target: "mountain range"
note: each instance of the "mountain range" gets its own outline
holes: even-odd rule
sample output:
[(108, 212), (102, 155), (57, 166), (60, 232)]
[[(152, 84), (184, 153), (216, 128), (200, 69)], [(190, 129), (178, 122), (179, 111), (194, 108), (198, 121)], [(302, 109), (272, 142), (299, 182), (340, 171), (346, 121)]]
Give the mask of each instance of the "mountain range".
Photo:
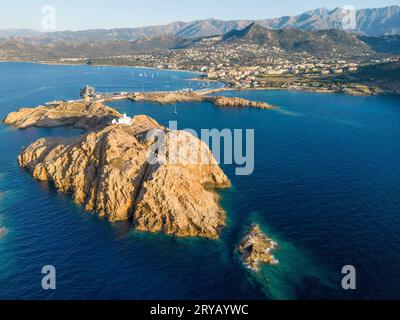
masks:
[(138, 39), (133, 41), (121, 40), (94, 41), (45, 38), (38, 39), (15, 37), (0, 39), (0, 58), (7, 60), (15, 58), (25, 60), (52, 60), (60, 58), (96, 58), (112, 56), (120, 56), (164, 50), (176, 49), (199, 48), (205, 50), (217, 47), (232, 46), (237, 47), (243, 44), (248, 45), (254, 45), (284, 50), (288, 53), (305, 52), (309, 54), (321, 57), (327, 57), (333, 54), (339, 54), (356, 57), (361, 57), (367, 54), (381, 53), (395, 54), (400, 53), (400, 35), (395, 35), (376, 37), (363, 36), (334, 29), (314, 31), (293, 29), (284, 29), (274, 30), (266, 28), (256, 23), (252, 23), (241, 29), (234, 29), (220, 36), (213, 36), (194, 38), (182, 38), (172, 35), (165, 35)]
[[(46, 38), (39, 41), (26, 40), (19, 38), (0, 39), (0, 57), (17, 57), (27, 60), (55, 59), (64, 57), (71, 58), (83, 58), (87, 57), (94, 58), (108, 56), (117, 56), (171, 49), (185, 49), (195, 47), (205, 49), (215, 46), (237, 46), (243, 44), (277, 48), (289, 53), (294, 52), (306, 52), (313, 55), (326, 56), (335, 53), (359, 56), (376, 51), (367, 42), (371, 37), (361, 40), (360, 36), (340, 30), (335, 29), (315, 31), (291, 29), (270, 30), (256, 23), (252, 23), (245, 28), (232, 30), (221, 36), (202, 37), (193, 39), (189, 38), (185, 39), (175, 36), (166, 35), (154, 37), (148, 37), (132, 41), (120, 40), (96, 41), (74, 40), (54, 40), (50, 38)], [(384, 49), (385, 41), (378, 37), (371, 41), (376, 47)], [(393, 46), (386, 45), (390, 50), (394, 50)], [(389, 36), (393, 37), (400, 38), (400, 36)]]
[[(338, 8), (331, 10), (324, 8), (308, 11), (296, 16), (286, 16), (278, 18), (258, 20), (237, 20), (227, 21), (211, 19), (194, 21), (195, 22), (175, 22), (165, 25), (143, 27), (135, 28), (103, 29), (98, 29), (78, 31), (64, 31), (45, 33), (33, 30), (21, 29), (14, 29), (0, 30), (0, 38), (20, 37), (40, 39), (42, 41), (49, 39), (81, 41), (110, 41), (119, 40), (132, 41), (144, 38), (151, 38), (164, 36), (166, 35), (181, 38), (195, 38), (226, 34), (235, 29), (242, 29), (254, 22), (264, 27), (271, 29), (296, 29), (313, 31), (331, 29), (342, 29), (342, 22), (344, 15), (342, 8)], [(365, 35), (374, 36), (400, 34), (400, 6), (390, 6), (385, 8), (362, 9), (356, 11), (356, 29), (350, 31)]]
[(369, 45), (364, 42), (357, 35), (334, 29), (314, 31), (291, 29), (284, 29), (274, 30), (266, 28), (257, 23), (253, 23), (242, 29), (236, 29), (218, 37), (213, 36), (208, 38), (187, 39), (177, 44), (176, 48), (184, 48), (196, 46), (204, 46), (204, 40), (208, 40), (208, 45), (253, 44), (268, 47), (273, 47), (281, 49), (287, 52), (307, 52), (311, 54), (323, 55), (330, 52), (361, 54), (372, 51)]

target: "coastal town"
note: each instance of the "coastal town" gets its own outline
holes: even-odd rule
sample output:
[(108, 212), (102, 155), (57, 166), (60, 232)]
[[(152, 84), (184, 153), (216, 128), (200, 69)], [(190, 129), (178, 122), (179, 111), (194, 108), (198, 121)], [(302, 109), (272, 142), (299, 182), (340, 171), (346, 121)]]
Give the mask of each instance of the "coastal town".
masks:
[(335, 53), (323, 56), (313, 55), (304, 52), (294, 53), (289, 53), (280, 48), (245, 43), (220, 46), (208, 45), (196, 46), (189, 48), (158, 51), (119, 56), (109, 56), (91, 59), (62, 59), (61, 63), (84, 63), (102, 65), (127, 65), (175, 70), (187, 70), (202, 73), (200, 79), (204, 81), (217, 81), (225, 83), (227, 88), (242, 89), (280, 89), (303, 90), (322, 92), (339, 92), (354, 95), (369, 95), (382, 93), (379, 88), (349, 81), (336, 81), (337, 76), (352, 75), (365, 66), (399, 61), (399, 56), (377, 56), (373, 54), (366, 54), (362, 56), (357, 56)]

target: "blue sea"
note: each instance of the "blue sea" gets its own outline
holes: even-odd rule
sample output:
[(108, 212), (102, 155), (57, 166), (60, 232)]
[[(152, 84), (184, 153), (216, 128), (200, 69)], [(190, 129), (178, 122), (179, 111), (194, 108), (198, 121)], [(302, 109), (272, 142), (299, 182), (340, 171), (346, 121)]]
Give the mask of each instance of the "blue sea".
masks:
[[(112, 224), (85, 211), (67, 196), (56, 192), (51, 184), (37, 182), (25, 171), (18, 167), (17, 156), (21, 149), (41, 137), (79, 135), (82, 131), (70, 128), (17, 130), (0, 124), (0, 230), (0, 299), (400, 299), (400, 98), (387, 96), (365, 97), (286, 91), (230, 91), (223, 94), (272, 103), (280, 107), (274, 111), (251, 109), (218, 108), (209, 103), (182, 103), (177, 105), (178, 115), (173, 113), (174, 107), (123, 101), (108, 104), (129, 115), (148, 114), (164, 125), (170, 120), (177, 120), (179, 129), (192, 128), (198, 130), (205, 128), (255, 129), (255, 172), (249, 176), (236, 176), (234, 165), (221, 165), (232, 182), (232, 188), (221, 192), (221, 200), (229, 219), (219, 241), (173, 237), (133, 231), (128, 222)], [(31, 107), (56, 99), (75, 99), (84, 85), (89, 84), (104, 92), (131, 91), (173, 90), (187, 88), (199, 89), (222, 86), (192, 80), (197, 74), (143, 68), (45, 65), (25, 63), (0, 63), (0, 118), (21, 107)], [(251, 223), (258, 223), (267, 234), (279, 244), (276, 255), (280, 262), (278, 266), (265, 266), (256, 274), (243, 267), (234, 248)], [(41, 268), (46, 265), (54, 265), (57, 271), (57, 290), (44, 292), (41, 287)], [(352, 264), (357, 270), (357, 290), (344, 291), (341, 286), (341, 268)]]

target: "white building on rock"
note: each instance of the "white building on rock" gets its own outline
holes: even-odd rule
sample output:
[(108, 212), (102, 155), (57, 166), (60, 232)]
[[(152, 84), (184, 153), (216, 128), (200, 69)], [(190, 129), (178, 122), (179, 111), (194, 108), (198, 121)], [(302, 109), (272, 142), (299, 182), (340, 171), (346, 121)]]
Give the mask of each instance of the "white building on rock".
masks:
[(123, 114), (123, 117), (117, 120), (115, 118), (112, 122), (112, 124), (117, 124), (130, 125), (132, 123), (133, 119), (130, 117), (129, 117), (125, 114)]

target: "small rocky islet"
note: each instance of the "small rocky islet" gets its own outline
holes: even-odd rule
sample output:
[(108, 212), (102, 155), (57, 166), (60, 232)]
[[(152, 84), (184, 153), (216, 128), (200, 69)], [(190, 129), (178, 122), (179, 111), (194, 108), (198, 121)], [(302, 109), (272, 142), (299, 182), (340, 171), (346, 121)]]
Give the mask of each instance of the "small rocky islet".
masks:
[[(230, 181), (216, 162), (207, 145), (199, 139), (184, 131), (170, 131), (148, 116), (142, 115), (134, 117), (127, 122), (122, 114), (98, 101), (85, 100), (61, 101), (34, 108), (26, 108), (10, 113), (3, 122), (21, 130), (30, 127), (51, 127), (70, 126), (86, 130), (84, 134), (70, 138), (42, 138), (23, 149), (18, 158), (19, 165), (27, 170), (36, 180), (53, 182), (58, 191), (71, 195), (76, 203), (83, 205), (85, 210), (93, 212), (111, 221), (131, 220), (136, 230), (152, 232), (159, 232), (180, 237), (201, 237), (217, 239), (221, 229), (225, 226), (226, 214), (219, 203), (219, 196), (216, 190), (230, 187)], [(164, 93), (130, 95), (131, 100), (150, 100), (164, 104), (176, 101), (212, 100), (215, 105), (256, 107), (266, 109), (269, 105), (237, 98), (215, 97), (203, 97), (192, 93), (178, 94)], [(262, 254), (261, 250), (269, 250), (271, 241), (253, 228), (253, 233), (247, 236), (238, 247), (242, 253), (246, 264), (252, 268), (257, 269), (258, 262), (273, 262), (272, 256), (266, 252)], [(145, 137), (152, 129), (165, 133), (165, 146), (167, 150), (173, 141), (185, 156), (176, 163), (148, 163), (149, 151), (154, 143)], [(254, 240), (250, 251), (248, 244)], [(198, 161), (193, 162), (193, 154)]]
[(265, 234), (261, 230), (260, 226), (256, 224), (253, 224), (248, 232), (246, 233), (237, 247), (237, 251), (238, 251), (245, 266), (257, 273), (260, 269), (261, 264), (277, 265), (279, 262), (272, 253), (273, 250), (277, 248), (278, 244), (272, 240)]

